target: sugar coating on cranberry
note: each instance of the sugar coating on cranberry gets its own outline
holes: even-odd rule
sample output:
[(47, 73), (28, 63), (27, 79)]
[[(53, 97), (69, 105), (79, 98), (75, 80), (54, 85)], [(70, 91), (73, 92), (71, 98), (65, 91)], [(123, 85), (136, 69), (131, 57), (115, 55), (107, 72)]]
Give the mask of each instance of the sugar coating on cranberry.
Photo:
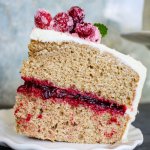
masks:
[(90, 23), (85, 23), (79, 24), (79, 22), (76, 26), (75, 30), (75, 34), (76, 32), (80, 38), (83, 38), (90, 41), (95, 42), (100, 42), (101, 36), (98, 29), (96, 28), (98, 27), (96, 27)]
[(85, 17), (85, 13), (84, 10), (77, 6), (75, 6), (71, 7), (68, 11), (68, 14), (72, 17), (75, 24), (78, 23), (82, 23)]
[(89, 37), (89, 39), (90, 41), (100, 43), (101, 41), (101, 35), (97, 27), (93, 26), (94, 34), (94, 35)]
[(51, 27), (55, 30), (61, 32), (68, 32), (72, 30), (73, 28), (73, 21), (72, 17), (70, 17), (67, 13), (63, 12), (61, 12), (57, 14), (53, 19), (51, 23)]
[(37, 10), (37, 11), (34, 17), (35, 26), (42, 29), (49, 29), (50, 23), (52, 19), (51, 14), (47, 11), (44, 9), (41, 9)]
[(84, 23), (80, 24), (78, 23), (75, 29), (75, 31), (79, 36), (79, 37), (83, 38), (87, 38), (89, 36), (93, 34), (93, 27), (91, 23)]

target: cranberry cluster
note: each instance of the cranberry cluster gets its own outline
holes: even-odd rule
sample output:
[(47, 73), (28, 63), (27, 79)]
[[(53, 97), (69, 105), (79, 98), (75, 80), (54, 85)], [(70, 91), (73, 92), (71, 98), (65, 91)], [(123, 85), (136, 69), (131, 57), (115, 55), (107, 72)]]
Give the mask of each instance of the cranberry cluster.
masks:
[(100, 42), (101, 36), (99, 31), (98, 28), (93, 25), (94, 24), (84, 22), (85, 14), (84, 10), (77, 6), (73, 6), (66, 12), (61, 12), (57, 14), (52, 18), (51, 14), (47, 11), (43, 9), (39, 9), (36, 13), (34, 17), (35, 26), (39, 28), (48, 30), (52, 29), (56, 31), (62, 32), (66, 32), (84, 39), (94, 42)]

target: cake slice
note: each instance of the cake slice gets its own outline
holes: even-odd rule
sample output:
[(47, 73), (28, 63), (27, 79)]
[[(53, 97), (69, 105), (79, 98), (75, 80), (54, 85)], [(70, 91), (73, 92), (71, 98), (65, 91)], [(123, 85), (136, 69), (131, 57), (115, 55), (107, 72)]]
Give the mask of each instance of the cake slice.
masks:
[[(120, 53), (101, 44), (99, 44), (102, 34), (98, 33), (98, 28), (89, 23), (83, 23), (84, 15), (84, 11), (80, 8), (76, 6), (71, 8), (67, 13), (59, 13), (52, 19), (50, 14), (47, 11), (39, 10), (37, 15), (35, 17), (36, 28), (33, 29), (30, 37), (31, 39), (29, 46), (29, 56), (28, 60), (24, 61), (21, 71), (21, 76), (24, 82), (25, 83), (17, 88), (16, 103), (14, 107), (14, 111), (16, 122), (16, 131), (20, 134), (44, 140), (69, 142), (78, 143), (100, 143), (113, 144), (125, 138), (130, 124), (134, 120), (137, 113), (137, 109), (146, 75), (146, 69), (141, 63), (126, 55)], [(62, 19), (67, 20), (65, 25), (60, 24)], [(43, 16), (48, 20), (43, 22), (42, 16)], [(80, 16), (74, 16), (75, 12)]]

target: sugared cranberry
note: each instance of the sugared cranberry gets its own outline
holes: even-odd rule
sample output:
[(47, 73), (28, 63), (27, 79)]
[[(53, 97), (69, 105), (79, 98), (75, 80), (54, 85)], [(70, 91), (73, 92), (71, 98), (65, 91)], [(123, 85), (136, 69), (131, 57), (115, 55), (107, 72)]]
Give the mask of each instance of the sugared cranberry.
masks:
[(76, 29), (75, 27), (75, 32), (80, 36), (78, 37), (85, 38), (86, 38), (92, 34), (93, 34), (93, 31), (92, 24), (88, 23), (84, 23), (80, 24), (77, 24)]
[(39, 9), (36, 13), (34, 17), (35, 26), (42, 29), (49, 29), (50, 23), (52, 19), (51, 14), (47, 11), (43, 9)]
[(78, 23), (82, 23), (85, 17), (85, 13), (84, 10), (77, 6), (75, 6), (71, 7), (68, 11), (68, 14), (72, 17), (75, 24)]
[(73, 21), (72, 17), (70, 17), (67, 13), (63, 12), (59, 13), (53, 18), (53, 19), (51, 23), (51, 26), (54, 30), (62, 32), (68, 32), (72, 30), (73, 28)]
[(85, 23), (79, 24), (79, 22), (76, 26), (75, 31), (79, 36), (80, 37), (93, 42), (100, 42), (100, 37), (101, 37), (99, 32), (97, 28), (98, 27), (96, 27), (90, 23)]

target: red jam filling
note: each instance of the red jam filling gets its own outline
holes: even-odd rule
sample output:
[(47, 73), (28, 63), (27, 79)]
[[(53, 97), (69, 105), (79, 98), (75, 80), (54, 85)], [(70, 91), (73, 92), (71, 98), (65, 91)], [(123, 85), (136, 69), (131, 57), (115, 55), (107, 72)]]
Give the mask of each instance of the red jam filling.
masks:
[(42, 98), (44, 100), (46, 100), (52, 98), (58, 100), (56, 101), (60, 100), (68, 103), (74, 106), (77, 106), (81, 104), (87, 106), (88, 106), (96, 111), (107, 111), (121, 114), (123, 116), (126, 110), (126, 106), (124, 105), (119, 105), (115, 102), (114, 101), (105, 99), (106, 98), (99, 97), (91, 93), (83, 92), (77, 90), (72, 88), (66, 89), (54, 86), (53, 84), (47, 81), (41, 81), (36, 79), (30, 78), (23, 78), (24, 82), (25, 80), (24, 84), (19, 87), (18, 86), (17, 92), (25, 94), (31, 94), (31, 92), (34, 96)]

